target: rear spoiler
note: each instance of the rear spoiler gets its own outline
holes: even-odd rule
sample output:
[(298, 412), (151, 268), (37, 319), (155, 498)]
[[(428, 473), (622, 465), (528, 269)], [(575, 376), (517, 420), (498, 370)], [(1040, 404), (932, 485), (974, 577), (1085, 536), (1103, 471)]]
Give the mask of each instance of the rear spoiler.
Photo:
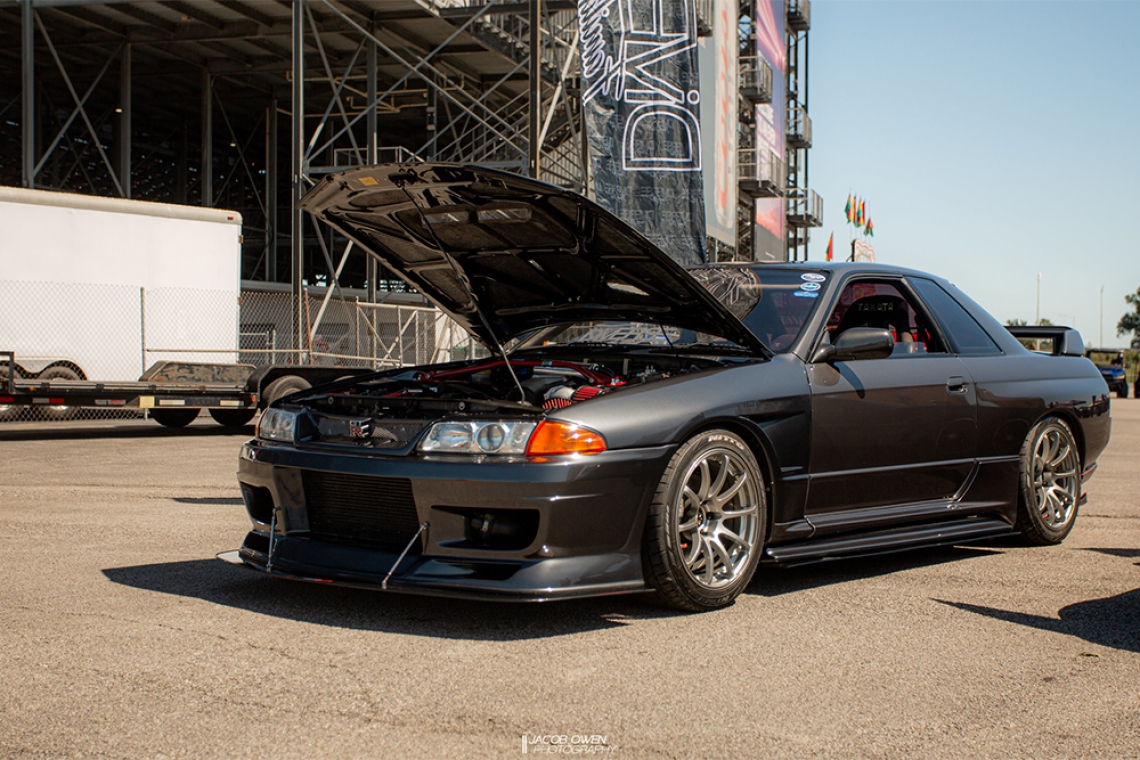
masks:
[(1078, 330), (1069, 327), (1061, 326), (1007, 326), (1006, 330), (1032, 350), (1057, 356), (1084, 356), (1084, 342)]

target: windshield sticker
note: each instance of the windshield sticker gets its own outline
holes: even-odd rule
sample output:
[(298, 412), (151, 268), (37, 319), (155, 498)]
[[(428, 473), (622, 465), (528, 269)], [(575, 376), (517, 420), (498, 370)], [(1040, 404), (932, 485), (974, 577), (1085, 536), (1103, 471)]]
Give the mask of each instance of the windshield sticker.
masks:
[(812, 292), (800, 290), (793, 291), (793, 296), (799, 297), (812, 298), (818, 298), (820, 294), (817, 292)]
[(806, 282), (800, 285), (800, 289), (804, 291), (812, 292), (819, 291), (821, 287), (819, 283), (811, 282)]
[(801, 279), (808, 282), (821, 283), (826, 281), (826, 276), (818, 273), (801, 273)]
[(762, 287), (757, 275), (748, 269), (722, 269), (702, 268), (690, 270), (691, 274), (708, 290), (713, 297), (727, 307), (732, 314), (739, 319), (743, 319), (762, 298)]

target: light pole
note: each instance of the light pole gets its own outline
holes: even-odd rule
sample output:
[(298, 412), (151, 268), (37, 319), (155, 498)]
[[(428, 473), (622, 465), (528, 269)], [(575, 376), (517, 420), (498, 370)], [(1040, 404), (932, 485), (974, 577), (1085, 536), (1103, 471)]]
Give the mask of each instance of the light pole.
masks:
[(1100, 291), (1100, 309), (1099, 332), (1099, 339), (1098, 346), (1103, 347), (1104, 344), (1103, 339), (1103, 299), (1105, 286), (1102, 284)]
[(1037, 275), (1036, 310), (1034, 325), (1040, 325), (1040, 296), (1042, 272), (1038, 272)]

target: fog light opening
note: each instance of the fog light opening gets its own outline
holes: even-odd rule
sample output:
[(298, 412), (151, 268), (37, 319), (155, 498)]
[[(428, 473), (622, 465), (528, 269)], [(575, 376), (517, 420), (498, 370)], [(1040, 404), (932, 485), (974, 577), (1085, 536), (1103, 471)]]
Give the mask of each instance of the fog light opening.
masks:
[(500, 550), (523, 550), (532, 544), (537, 533), (539, 519), (537, 511), (531, 510), (462, 510), (465, 517), (465, 539), (468, 544), (476, 548)]

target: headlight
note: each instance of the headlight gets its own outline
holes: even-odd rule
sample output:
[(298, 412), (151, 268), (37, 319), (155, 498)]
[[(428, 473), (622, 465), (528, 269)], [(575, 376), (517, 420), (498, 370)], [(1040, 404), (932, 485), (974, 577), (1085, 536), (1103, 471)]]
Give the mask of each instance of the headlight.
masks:
[(490, 421), (468, 421), (464, 422), (444, 422), (434, 424), (419, 445), (419, 450), (423, 452), (481, 454), (510, 455), (522, 455), (526, 453), (527, 444), (538, 423), (531, 422)]
[(269, 408), (263, 411), (257, 426), (256, 434), (258, 438), (269, 440), (293, 442), (297, 417), (296, 413), (275, 408)]
[(606, 441), (599, 433), (567, 422), (545, 420), (540, 422), (483, 421), (443, 422), (434, 424), (418, 446), (420, 452), (509, 455), (525, 455), (532, 458), (563, 455), (590, 455), (607, 451)]

